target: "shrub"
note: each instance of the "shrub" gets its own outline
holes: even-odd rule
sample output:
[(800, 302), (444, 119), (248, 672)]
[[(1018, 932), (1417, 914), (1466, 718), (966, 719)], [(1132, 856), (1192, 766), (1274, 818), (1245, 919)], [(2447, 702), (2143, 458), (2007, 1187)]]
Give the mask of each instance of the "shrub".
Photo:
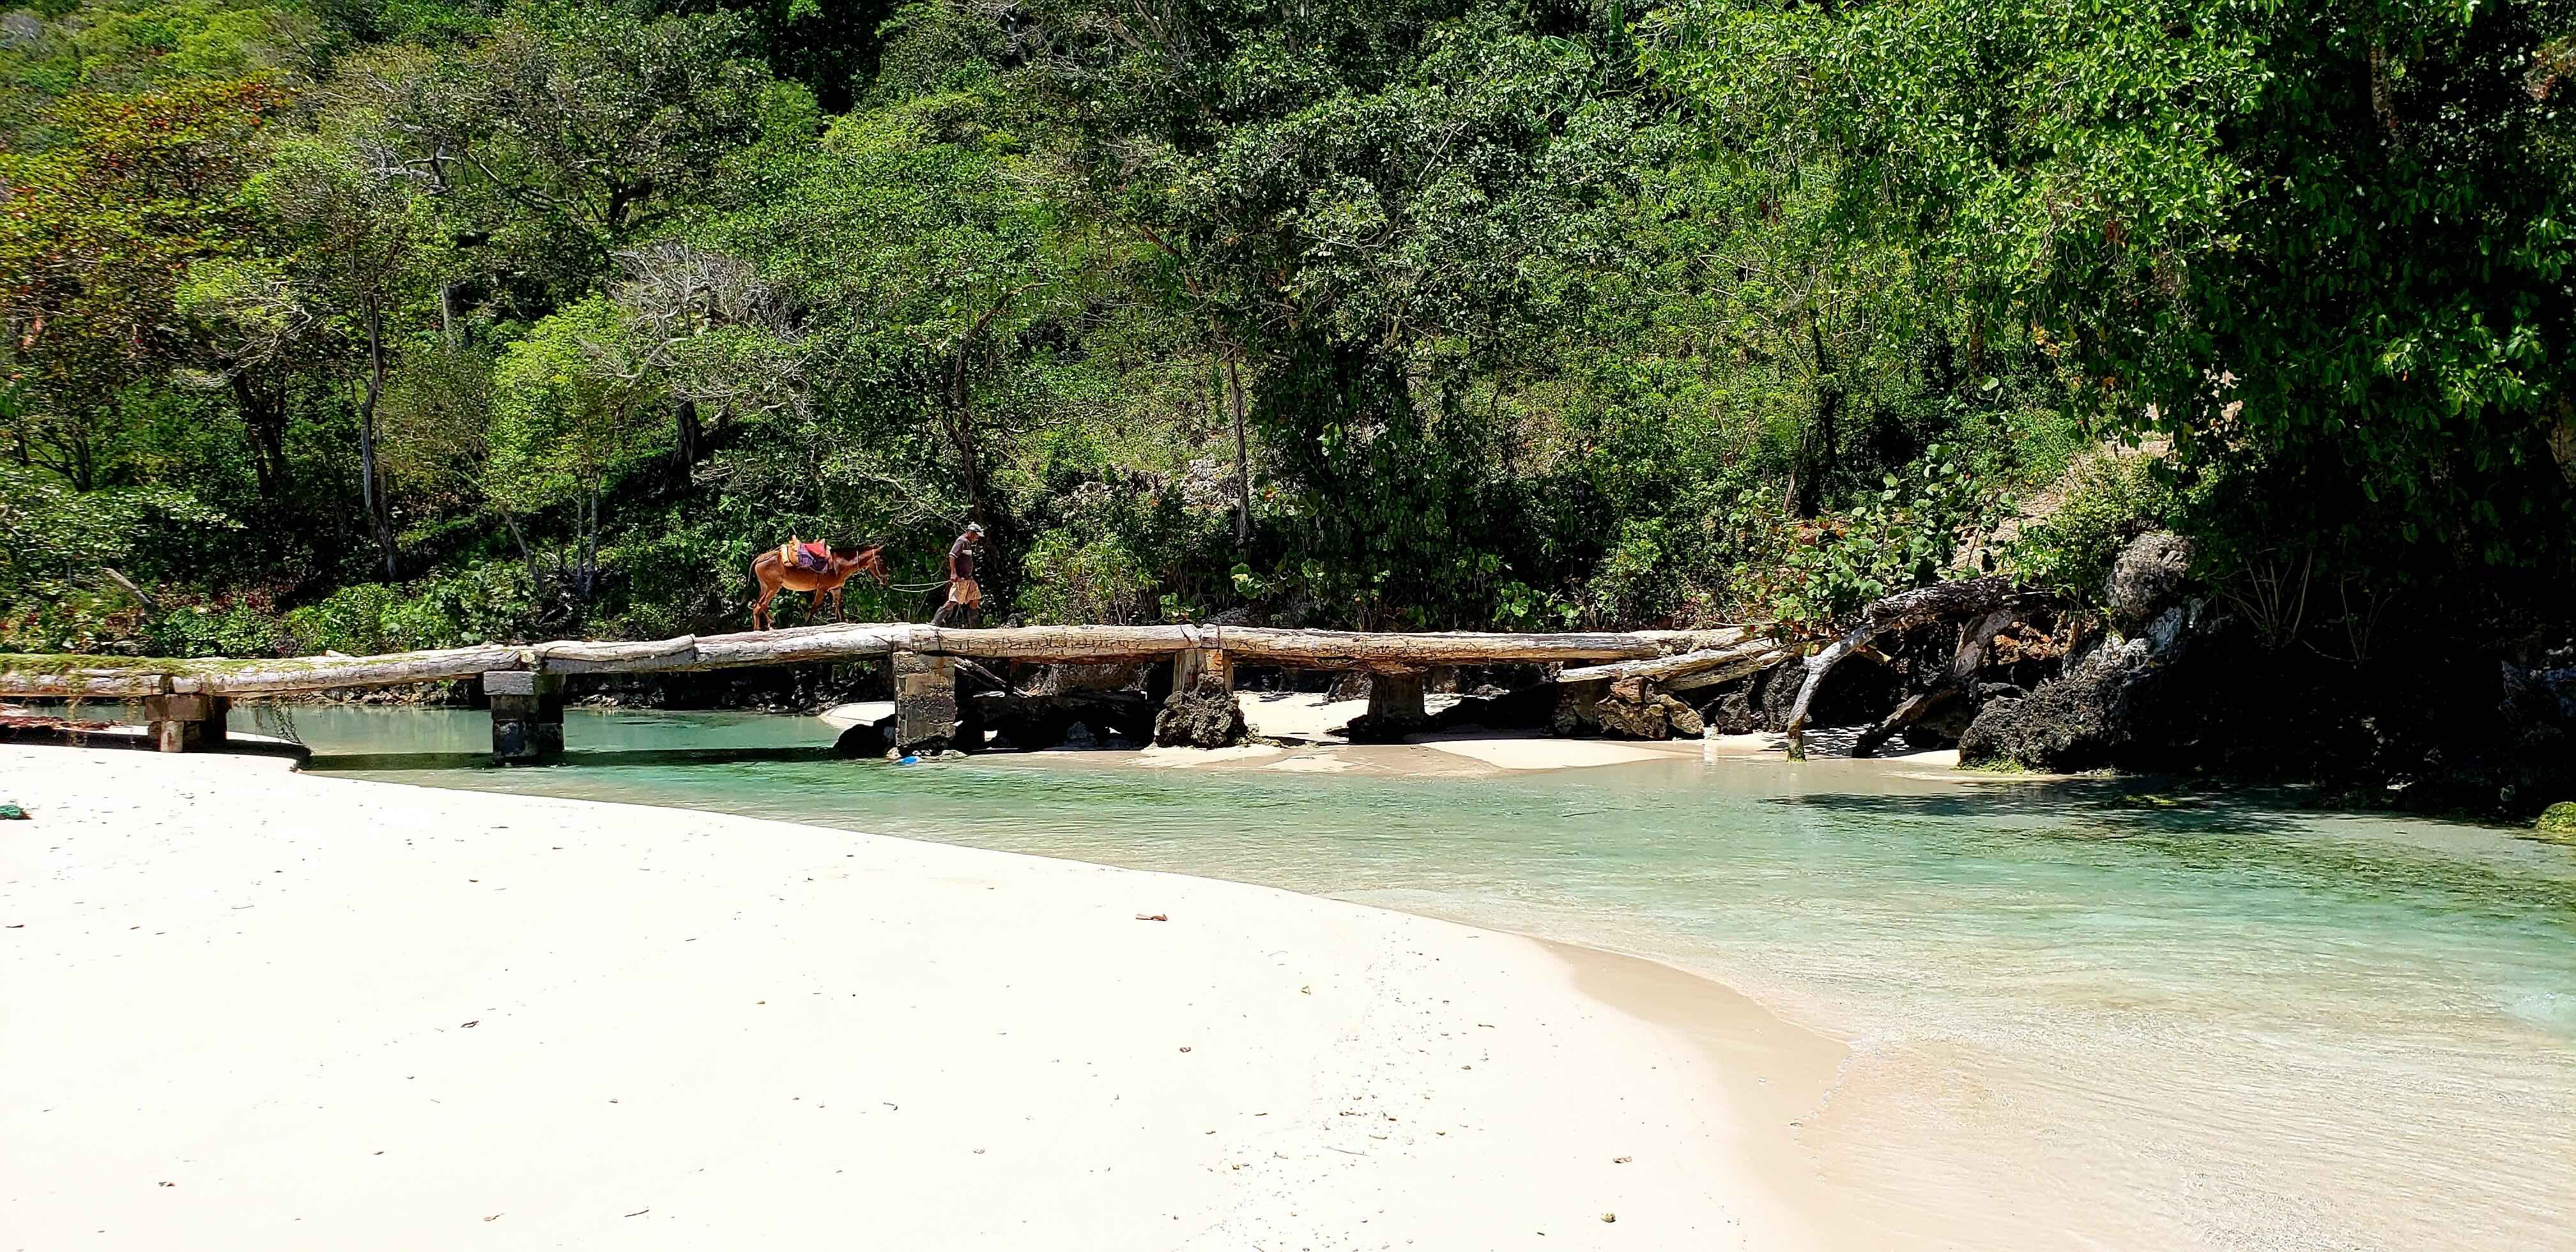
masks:
[(2110, 454), (2081, 458), (2042, 500), (2047, 513), (2026, 525), (2004, 546), (2003, 568), (2034, 588), (2060, 595), (2090, 608), (2101, 609), (2109, 575), (2122, 546), (2140, 533), (2173, 527), (2182, 508), (2179, 493), (2158, 470), (2158, 462), (2147, 456)]
[(1018, 600), (1032, 621), (1043, 623), (1123, 623), (1160, 616), (1154, 581), (1134, 553), (1118, 538), (1101, 538), (1082, 543), (1066, 530), (1051, 530), (1040, 536), (1023, 562), (1025, 577)]

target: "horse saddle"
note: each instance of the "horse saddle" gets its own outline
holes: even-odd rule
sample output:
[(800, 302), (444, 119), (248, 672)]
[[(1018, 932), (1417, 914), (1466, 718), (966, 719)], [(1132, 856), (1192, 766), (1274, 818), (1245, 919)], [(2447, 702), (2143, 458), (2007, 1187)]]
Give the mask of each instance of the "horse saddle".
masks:
[(777, 551), (781, 562), (789, 568), (815, 572), (826, 572), (830, 569), (832, 557), (828, 545), (821, 541), (800, 541), (792, 538)]

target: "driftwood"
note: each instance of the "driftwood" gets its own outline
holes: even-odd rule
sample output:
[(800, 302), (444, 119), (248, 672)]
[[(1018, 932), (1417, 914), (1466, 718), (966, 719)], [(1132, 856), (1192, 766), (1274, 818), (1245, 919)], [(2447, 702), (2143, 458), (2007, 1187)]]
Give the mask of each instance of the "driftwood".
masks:
[(1636, 678), (1652, 680), (1668, 690), (1683, 690), (1729, 682), (1772, 667), (1792, 658), (1789, 650), (1773, 640), (1760, 639), (1726, 648), (1705, 649), (1659, 658), (1563, 669), (1555, 680), (1561, 684)]
[(2024, 595), (2008, 577), (1991, 576), (1922, 587), (1878, 600), (1864, 609), (1858, 626), (1805, 661), (1806, 674), (1787, 723), (1789, 758), (1797, 761), (1805, 758), (1803, 737), (1812, 701), (1824, 678), (1835, 666), (1882, 634), (1941, 618), (1990, 611), (2020, 600)]
[(1985, 665), (1995, 636), (2020, 618), (2020, 610), (2008, 607), (1991, 611), (1969, 631), (1942, 677), (1931, 687), (1908, 698), (1879, 723), (1856, 738), (1851, 754), (1857, 757), (1873, 756), (1881, 745), (1908, 726), (1960, 700)]

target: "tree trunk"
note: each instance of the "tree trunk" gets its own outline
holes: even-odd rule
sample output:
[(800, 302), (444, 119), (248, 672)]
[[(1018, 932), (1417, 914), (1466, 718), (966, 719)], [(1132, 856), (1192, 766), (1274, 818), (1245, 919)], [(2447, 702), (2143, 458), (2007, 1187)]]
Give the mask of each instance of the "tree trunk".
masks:
[(286, 421), (283, 402), (263, 395), (250, 380), (246, 370), (236, 370), (231, 379), (235, 400), (248, 437), (258, 489), (263, 499), (275, 501), (284, 495), (286, 471), (283, 443)]
[(951, 360), (948, 394), (943, 403), (946, 410), (945, 423), (959, 452), (960, 470), (972, 520), (989, 526), (980, 463), (976, 448), (966, 373), (973, 348), (989, 325), (1017, 296), (1037, 284), (1033, 283), (1002, 293), (960, 337)]
[(1237, 461), (1236, 487), (1237, 501), (1237, 538), (1239, 547), (1248, 547), (1250, 502), (1249, 491), (1249, 466), (1246, 435), (1246, 406), (1239, 375), (1239, 352), (1228, 344), (1225, 359), (1226, 380), (1231, 406), (1232, 423)]
[(530, 593), (533, 600), (538, 595), (542, 582), (539, 567), (522, 529), (513, 514), (503, 512), (500, 516), (521, 556), (527, 574), (530, 580)]
[(367, 331), (369, 369), (361, 402), (359, 427), (362, 477), (362, 501), (382, 557), (387, 581), (397, 579), (395, 545), (377, 456), (377, 410), (387, 371), (381, 304), (371, 295), (363, 305)]
[(1817, 403), (1815, 416), (1802, 437), (1785, 504), (1794, 517), (1813, 518), (1823, 511), (1826, 481), (1835, 459), (1837, 439), (1836, 425), (1843, 396), (1818, 323), (1811, 311), (1807, 322), (1816, 366)]
[(705, 435), (695, 400), (678, 400), (675, 406), (676, 438), (676, 452), (682, 487), (686, 487), (692, 467), (702, 458), (702, 450), (705, 445)]
[(2023, 594), (2008, 577), (1992, 576), (1975, 579), (1935, 584), (1886, 597), (1864, 608), (1858, 627), (1805, 661), (1806, 674), (1786, 726), (1790, 760), (1805, 760), (1804, 735), (1810, 705), (1825, 676), (1844, 659), (1881, 634), (1937, 618), (1996, 609), (2020, 598)]

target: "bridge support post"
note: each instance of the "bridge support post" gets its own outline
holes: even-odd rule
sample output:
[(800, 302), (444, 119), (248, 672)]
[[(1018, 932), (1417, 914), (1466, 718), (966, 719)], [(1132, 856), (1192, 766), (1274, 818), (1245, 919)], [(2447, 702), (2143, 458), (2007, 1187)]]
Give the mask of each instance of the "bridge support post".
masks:
[(954, 663), (949, 657), (899, 651), (892, 655), (896, 709), (895, 751), (899, 755), (923, 755), (951, 749), (958, 731), (959, 711)]
[(1371, 675), (1368, 714), (1373, 717), (1406, 718), (1419, 721), (1427, 717), (1424, 701), (1424, 676), (1419, 671), (1402, 673), (1375, 673)]
[(1173, 688), (1175, 692), (1192, 690), (1204, 683), (1219, 685), (1229, 692), (1233, 689), (1233, 662), (1222, 649), (1184, 649), (1174, 654)]
[(174, 694), (144, 697), (143, 710), (155, 748), (163, 753), (216, 750), (224, 746), (227, 740), (228, 698), (203, 694)]
[(563, 750), (563, 676), (523, 670), (485, 672), (481, 681), (490, 705), (494, 762), (503, 765), (537, 763), (559, 756)]
[(1155, 717), (1153, 740), (1157, 745), (1213, 748), (1236, 746), (1246, 741), (1248, 729), (1233, 689), (1233, 664), (1225, 651), (1214, 649), (1190, 649), (1174, 654), (1172, 688)]

